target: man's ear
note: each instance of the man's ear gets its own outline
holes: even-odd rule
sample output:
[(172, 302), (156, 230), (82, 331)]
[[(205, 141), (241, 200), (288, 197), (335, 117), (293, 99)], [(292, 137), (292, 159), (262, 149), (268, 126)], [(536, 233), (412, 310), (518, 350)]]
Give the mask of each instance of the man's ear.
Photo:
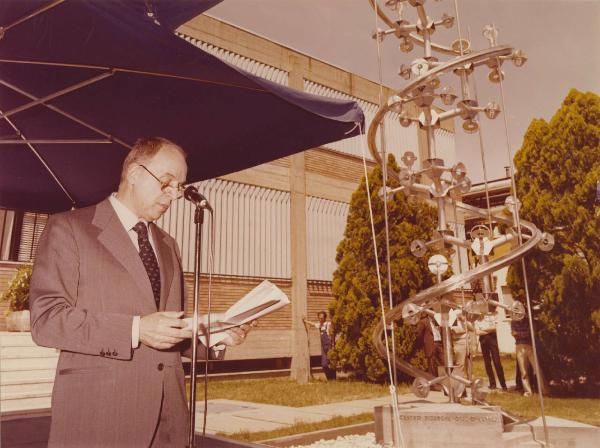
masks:
[(127, 169), (126, 172), (126, 180), (129, 185), (134, 185), (139, 175), (140, 168), (139, 165), (135, 164), (136, 163), (131, 163)]

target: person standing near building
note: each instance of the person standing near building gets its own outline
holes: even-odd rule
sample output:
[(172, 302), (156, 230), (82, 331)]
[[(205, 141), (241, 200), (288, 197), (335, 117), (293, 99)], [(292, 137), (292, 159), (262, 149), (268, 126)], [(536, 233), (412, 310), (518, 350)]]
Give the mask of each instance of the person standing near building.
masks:
[(462, 312), (459, 311), (455, 313), (456, 315), (456, 320), (451, 327), (452, 342), (453, 346), (454, 362), (455, 366), (454, 373), (465, 378), (465, 365), (467, 354), (467, 333), (468, 329), (472, 331), (473, 329), (471, 323), (467, 321)]
[[(142, 447), (185, 446), (188, 440), (189, 424), (181, 351), (190, 344), (192, 334), (183, 318), (183, 275), (176, 241), (154, 223), (182, 193), (187, 173), (186, 155), (180, 147), (166, 139), (155, 137), (138, 140), (124, 160), (118, 191), (96, 205), (50, 216), (39, 243), (30, 288), (31, 330), (33, 339), (38, 345), (60, 349), (52, 397), (52, 413), (49, 447)], [(229, 330), (225, 345), (234, 345), (243, 341), (250, 325)]]
[(492, 360), (496, 371), (502, 390), (507, 392), (507, 388), (504, 373), (500, 358), (496, 329), (496, 317), (495, 308), (489, 313), (480, 315), (475, 322), (475, 331), (479, 338), (482, 353), (486, 372), (488, 377), (490, 390), (496, 389), (496, 381), (494, 371), (492, 367)]
[(304, 322), (314, 326), (319, 331), (321, 346), (321, 364), (327, 380), (336, 380), (336, 369), (330, 365), (328, 357), (328, 351), (332, 348), (333, 342), (332, 324), (327, 318), (327, 313), (324, 311), (317, 312), (318, 322), (314, 322), (304, 319)]
[[(511, 320), (511, 334), (515, 339), (517, 364), (519, 368), (523, 390), (523, 395), (527, 397), (532, 395), (532, 390), (531, 379), (529, 372), (531, 368), (536, 376), (541, 375), (536, 366), (533, 351), (529, 322), (526, 314), (522, 320)], [(542, 391), (545, 395), (545, 386), (543, 376), (539, 376), (542, 387)]]
[(444, 365), (443, 347), (440, 327), (433, 316), (425, 315), (418, 322), (416, 330), (416, 335), (417, 339), (423, 348), (428, 362), (428, 372), (434, 377), (438, 377), (438, 367)]

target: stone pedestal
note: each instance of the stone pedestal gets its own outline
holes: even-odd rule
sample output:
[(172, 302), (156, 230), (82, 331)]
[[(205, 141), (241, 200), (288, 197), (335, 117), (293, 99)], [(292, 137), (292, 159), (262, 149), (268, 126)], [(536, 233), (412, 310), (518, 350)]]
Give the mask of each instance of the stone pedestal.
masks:
[[(498, 448), (503, 446), (503, 423), (501, 413), (489, 408), (448, 403), (442, 404), (425, 403), (421, 404), (400, 405), (399, 416), (402, 438), (405, 448), (464, 448), (468, 447), (487, 448)], [(377, 442), (381, 444), (393, 444), (393, 417), (391, 405), (375, 407), (375, 430)]]
[[(582, 423), (559, 418), (551, 416), (547, 416), (546, 421), (548, 428), (550, 446), (554, 448), (587, 448), (600, 446), (600, 427), (589, 425)], [(509, 434), (534, 434), (536, 440), (545, 441), (545, 436), (541, 416), (534, 420), (515, 424), (508, 427)]]

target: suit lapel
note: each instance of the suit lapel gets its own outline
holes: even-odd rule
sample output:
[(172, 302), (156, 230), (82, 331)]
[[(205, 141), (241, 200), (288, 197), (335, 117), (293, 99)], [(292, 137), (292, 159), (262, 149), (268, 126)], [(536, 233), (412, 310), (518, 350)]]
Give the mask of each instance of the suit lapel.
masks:
[(172, 260), (172, 252), (170, 247), (166, 241), (166, 236), (162, 234), (162, 233), (155, 224), (152, 224), (152, 232), (154, 245), (161, 272), (161, 293), (159, 311), (165, 310), (167, 300), (173, 278), (174, 268)]
[(140, 305), (149, 313), (156, 311), (156, 307), (149, 278), (141, 259), (132, 242), (109, 201), (105, 200), (97, 205), (96, 210), (92, 223), (100, 229), (98, 240), (115, 258), (127, 271), (142, 292), (143, 301)]

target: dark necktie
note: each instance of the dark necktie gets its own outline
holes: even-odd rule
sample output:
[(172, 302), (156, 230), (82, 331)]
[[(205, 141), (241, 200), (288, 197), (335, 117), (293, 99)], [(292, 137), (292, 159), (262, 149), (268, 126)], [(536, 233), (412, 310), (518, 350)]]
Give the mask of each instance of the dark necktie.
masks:
[(132, 228), (138, 235), (139, 254), (149, 277), (155, 301), (158, 309), (160, 301), (160, 293), (161, 287), (160, 272), (156, 256), (150, 243), (148, 235), (148, 228), (144, 222), (139, 222)]

